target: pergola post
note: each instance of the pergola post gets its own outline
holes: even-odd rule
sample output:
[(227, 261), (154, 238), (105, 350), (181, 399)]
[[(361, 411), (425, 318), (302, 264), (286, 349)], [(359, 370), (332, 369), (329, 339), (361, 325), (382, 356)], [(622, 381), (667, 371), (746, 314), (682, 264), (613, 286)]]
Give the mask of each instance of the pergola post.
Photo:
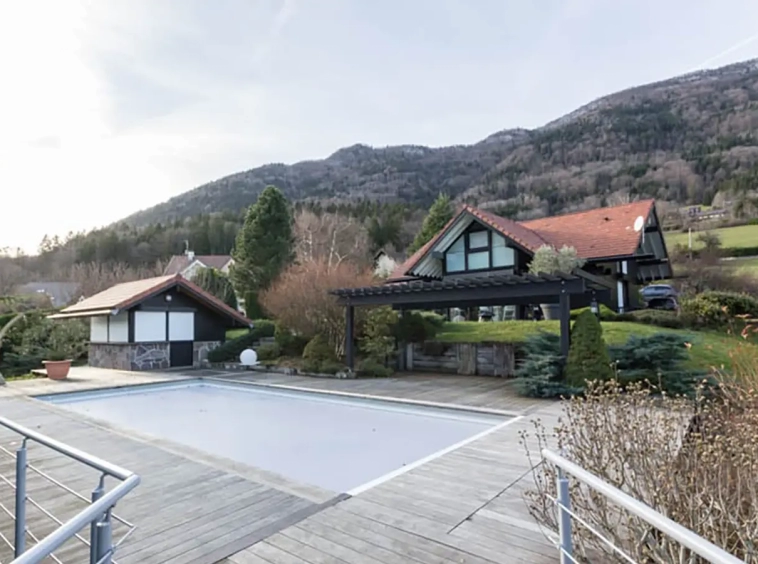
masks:
[[(407, 343), (402, 340), (398, 340), (397, 344), (398, 350), (398, 370), (402, 372), (407, 370)], [(400, 317), (403, 318), (407, 317), (409, 311), (403, 308), (400, 312)]]
[(560, 317), (560, 337), (561, 353), (564, 358), (568, 357), (570, 345), (570, 295), (564, 291), (560, 295), (559, 299)]
[(350, 305), (346, 305), (345, 311), (346, 313), (346, 323), (345, 346), (346, 364), (351, 371), (354, 370), (354, 306)]

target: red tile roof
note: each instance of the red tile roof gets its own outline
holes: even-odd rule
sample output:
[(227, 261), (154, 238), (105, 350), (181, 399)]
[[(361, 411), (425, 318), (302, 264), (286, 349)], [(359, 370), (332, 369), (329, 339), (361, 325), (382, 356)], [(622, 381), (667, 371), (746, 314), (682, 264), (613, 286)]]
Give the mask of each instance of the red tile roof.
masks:
[(119, 284), (83, 300), (64, 309), (50, 317), (56, 318), (77, 317), (85, 316), (89, 312), (100, 315), (106, 312), (131, 308), (148, 298), (172, 287), (177, 286), (196, 299), (211, 308), (234, 319), (241, 324), (247, 326), (253, 324), (249, 319), (214, 296), (180, 275), (163, 276)]
[(395, 269), (387, 282), (397, 282), (409, 278), (409, 273), (451, 225), (464, 213), (469, 213), (498, 232), (530, 251), (534, 252), (541, 246), (546, 244), (559, 248), (565, 245), (575, 247), (580, 258), (591, 259), (631, 255), (636, 252), (640, 238), (640, 233), (634, 231), (633, 225), (637, 217), (642, 216), (646, 220), (654, 205), (654, 200), (645, 200), (628, 204), (585, 211), (522, 222), (517, 222), (471, 206), (465, 205), (441, 231), (425, 245)]
[(554, 247), (573, 246), (576, 250), (579, 257), (590, 259), (631, 255), (635, 253), (640, 241), (641, 233), (634, 230), (635, 220), (640, 216), (647, 219), (654, 205), (654, 200), (645, 200), (628, 204), (544, 218), (520, 223), (525, 227), (536, 233)]
[(187, 255), (173, 255), (170, 260), (164, 271), (164, 275), (172, 275), (180, 273), (196, 261), (197, 261), (210, 268), (221, 269), (233, 258), (229, 255), (195, 255), (194, 260), (190, 260)]

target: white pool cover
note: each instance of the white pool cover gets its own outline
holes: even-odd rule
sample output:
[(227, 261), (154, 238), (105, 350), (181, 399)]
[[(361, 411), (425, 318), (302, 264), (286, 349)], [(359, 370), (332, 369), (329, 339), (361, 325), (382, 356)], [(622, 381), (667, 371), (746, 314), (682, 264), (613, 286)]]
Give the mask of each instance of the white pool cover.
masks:
[(166, 439), (276, 473), (293, 480), (321, 487), (336, 492), (347, 492), (503, 423), (506, 418), (468, 412), (338, 396), (195, 380), (188, 383), (137, 387), (125, 389), (53, 395), (40, 398), (89, 416), (157, 437)]

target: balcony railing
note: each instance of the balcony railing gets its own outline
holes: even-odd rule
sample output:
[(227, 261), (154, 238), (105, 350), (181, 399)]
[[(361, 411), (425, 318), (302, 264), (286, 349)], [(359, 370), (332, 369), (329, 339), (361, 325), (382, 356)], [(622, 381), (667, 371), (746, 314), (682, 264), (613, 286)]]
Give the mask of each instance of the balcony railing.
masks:
[[(0, 474), (0, 516), (3, 512), (13, 520), (14, 532), (12, 540), (0, 530), (0, 543), (11, 549), (14, 557), (10, 564), (34, 564), (48, 558), (59, 564), (64, 564), (54, 552), (73, 539), (89, 548), (89, 564), (112, 564), (115, 550), (136, 529), (133, 524), (117, 516), (113, 511), (115, 504), (141, 483), (139, 476), (129, 471), (51, 438), (0, 417), (0, 426), (13, 432), (20, 439), (20, 445), (14, 452), (0, 445), (0, 453), (15, 459), (15, 476), (10, 477)], [(28, 443), (36, 443), (98, 472), (99, 477), (89, 499), (28, 461)], [(80, 499), (86, 506), (76, 514), (65, 521), (59, 518), (39, 500), (31, 496), (27, 487), (27, 479), (32, 474), (38, 476), (46, 485), (38, 491), (47, 495), (52, 487)], [(57, 526), (50, 534), (41, 539), (29, 525), (27, 510), (30, 506)], [(3, 484), (7, 485), (16, 494), (13, 511), (6, 505)], [(116, 542), (113, 538), (113, 521), (120, 523), (126, 530)], [(120, 482), (110, 491), (105, 492), (105, 481), (109, 476)], [(88, 537), (81, 534), (88, 525), (90, 530)], [(27, 540), (34, 542), (27, 550)]]
[(579, 563), (578, 557), (575, 555), (572, 531), (573, 520), (577, 522), (622, 560), (631, 564), (638, 563), (623, 549), (594, 529), (594, 527), (572, 511), (569, 490), (569, 476), (645, 522), (704, 560), (712, 564), (745, 564), (745, 562), (734, 556), (656, 511), (647, 505), (637, 500), (567, 459), (545, 448), (542, 452), (543, 461), (553, 464), (556, 468), (557, 487), (557, 498), (551, 498), (558, 510), (558, 538), (556, 545), (560, 555), (560, 564)]

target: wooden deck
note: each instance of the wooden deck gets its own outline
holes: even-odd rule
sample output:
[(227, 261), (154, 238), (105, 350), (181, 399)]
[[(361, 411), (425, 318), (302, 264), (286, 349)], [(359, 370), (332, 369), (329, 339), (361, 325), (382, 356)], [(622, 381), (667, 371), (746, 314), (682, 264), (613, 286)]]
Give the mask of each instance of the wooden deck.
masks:
[[(531, 427), (530, 419), (538, 417), (547, 425), (559, 415), (558, 403), (515, 397), (510, 381), (493, 378), (423, 375), (371, 380), (318, 379), (274, 374), (206, 373), (202, 375), (280, 386), (482, 408), (530, 415), (515, 417), (508, 425), (336, 504), (331, 493), (289, 482), (285, 479), (171, 444), (96, 424), (60, 408), (24, 398), (18, 394), (41, 393), (38, 386), (8, 386), (15, 389), (0, 392), (0, 414), (141, 474), (144, 482), (116, 509), (119, 515), (139, 525), (136, 533), (118, 550), (117, 562), (177, 562), (243, 564), (406, 564), (446, 564), (557, 563), (557, 553), (528, 514), (521, 494), (529, 484), (529, 465), (519, 441), (519, 430)], [(97, 475), (34, 446), (29, 459), (87, 496)], [(68, 516), (84, 505), (57, 498), (49, 500), (57, 516)], [(63, 562), (80, 562), (83, 548), (70, 543), (60, 555)], [(50, 522), (45, 529), (38, 514), (30, 527), (43, 536), (55, 527)], [(0, 513), (0, 533), (12, 533), (11, 521)], [(12, 473), (12, 460), (0, 457), (0, 474)], [(32, 497), (48, 495), (39, 482), (30, 483)], [(7, 447), (10, 436), (0, 430), (0, 443)], [(9, 499), (6, 486), (0, 485), (0, 501)], [(0, 563), (10, 558), (0, 546)], [(73, 387), (86, 390), (87, 382)]]
[[(138, 473), (143, 482), (119, 504), (115, 513), (138, 526), (136, 531), (119, 550), (116, 559), (123, 564), (133, 563), (216, 562), (319, 509), (319, 500), (298, 496), (224, 468), (222, 460), (217, 464), (196, 460), (90, 422), (76, 415), (34, 400), (5, 396), (0, 398), (0, 413), (16, 422)], [(28, 461), (88, 498), (97, 481), (99, 473), (36, 444), (30, 444)], [(28, 480), (29, 496), (60, 519), (67, 520), (85, 507), (83, 502), (30, 472)], [(56, 528), (56, 524), (33, 507), (28, 507), (28, 526), (40, 539)], [(88, 562), (87, 549), (81, 542), (71, 541), (55, 554), (64, 562)], [(12, 451), (18, 446), (18, 436), (0, 428), (0, 444)], [(0, 453), (0, 475), (14, 476), (14, 460)], [(13, 494), (10, 487), (0, 481), (0, 501), (13, 510)], [(0, 513), (0, 532), (12, 540), (13, 522), (5, 513)], [(7, 547), (0, 542), (0, 563), (12, 560)], [(114, 526), (114, 539), (125, 533), (125, 526)]]

